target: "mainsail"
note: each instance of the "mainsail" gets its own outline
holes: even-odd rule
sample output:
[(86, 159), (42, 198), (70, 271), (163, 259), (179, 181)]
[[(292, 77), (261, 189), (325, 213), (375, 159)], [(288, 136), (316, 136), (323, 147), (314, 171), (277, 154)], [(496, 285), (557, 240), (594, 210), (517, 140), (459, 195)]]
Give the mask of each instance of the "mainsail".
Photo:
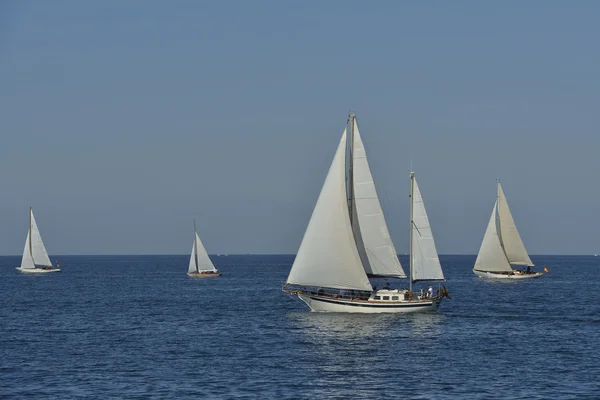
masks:
[(442, 270), (429, 221), (421, 194), (414, 174), (411, 173), (412, 185), (413, 185), (411, 198), (412, 204), (412, 218), (411, 231), (412, 229), (411, 252), (412, 261), (411, 278), (412, 281), (433, 280), (445, 280)]
[(346, 195), (346, 130), (344, 130), (336, 152), (294, 262), (287, 280), (287, 284), (371, 291), (372, 287), (368, 279), (359, 255), (350, 220)]
[(370, 275), (404, 278), (406, 277), (399, 260), (388, 230), (387, 226), (367, 159), (365, 149), (358, 128), (356, 119), (352, 117), (352, 135), (353, 139), (352, 152), (352, 183), (353, 187), (351, 192), (352, 216), (352, 226), (363, 265), (366, 273)]
[(521, 239), (511, 213), (504, 193), (500, 182), (498, 182), (498, 204), (499, 226), (499, 230), (501, 238), (501, 242), (509, 262), (511, 264), (527, 266), (534, 266), (529, 256)]
[(475, 263), (474, 270), (489, 272), (511, 272), (512, 270), (504, 251), (501, 245), (498, 233), (496, 221), (497, 219), (498, 201), (496, 201), (479, 251), (478, 256)]
[(197, 233), (194, 230), (194, 240), (188, 269), (188, 273), (193, 272), (215, 272), (217, 271), (209, 257)]

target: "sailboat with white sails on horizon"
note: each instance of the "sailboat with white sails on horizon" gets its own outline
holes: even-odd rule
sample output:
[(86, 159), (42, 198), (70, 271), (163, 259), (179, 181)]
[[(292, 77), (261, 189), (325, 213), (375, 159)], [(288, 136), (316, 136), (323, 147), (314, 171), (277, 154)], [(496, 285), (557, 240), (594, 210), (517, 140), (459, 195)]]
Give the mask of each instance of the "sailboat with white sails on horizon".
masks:
[[(473, 270), (478, 277), (486, 279), (510, 279), (517, 280), (535, 278), (542, 276), (544, 272), (536, 272), (532, 271), (533, 264), (524, 246), (509, 208), (508, 203), (501, 184), (498, 179), (497, 188), (497, 197)], [(523, 270), (513, 270), (510, 264), (527, 267)]]
[(194, 219), (194, 239), (188, 269), (187, 275), (193, 277), (207, 278), (210, 277), (218, 277), (222, 275), (215, 267), (208, 255), (196, 231), (196, 224)]
[(25, 273), (42, 273), (59, 272), (61, 271), (60, 266), (54, 267), (50, 260), (42, 239), (31, 207), (30, 206), (29, 219), (29, 227), (27, 235), (21, 263), (21, 266), (15, 268), (18, 270)]
[[(445, 281), (442, 271), (422, 197), (414, 176), (411, 171), (410, 252), (410, 277), (406, 275), (401, 265), (389, 233), (366, 156), (364, 145), (359, 132), (355, 114), (350, 114), (339, 144), (283, 291), (296, 295), (314, 311), (368, 313), (403, 313), (436, 310), (447, 293), (444, 288), (435, 293), (417, 295), (413, 294), (413, 282), (426, 281)], [(385, 278), (409, 279), (409, 289), (378, 289), (369, 279)]]

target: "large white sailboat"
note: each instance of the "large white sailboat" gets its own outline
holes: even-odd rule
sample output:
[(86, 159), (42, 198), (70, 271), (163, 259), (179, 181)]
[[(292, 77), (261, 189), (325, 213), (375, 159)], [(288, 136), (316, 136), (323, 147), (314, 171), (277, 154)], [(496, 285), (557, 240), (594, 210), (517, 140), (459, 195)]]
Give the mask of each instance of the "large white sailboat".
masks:
[[(532, 271), (533, 264), (527, 252), (518, 232), (501, 185), (498, 180), (497, 191), (497, 197), (473, 270), (477, 276), (486, 279), (526, 279), (540, 277), (544, 273)], [(523, 270), (513, 270), (511, 264), (524, 267)]]
[(214, 266), (207, 253), (196, 231), (196, 224), (194, 220), (194, 240), (187, 274), (188, 276), (205, 278), (206, 277), (217, 277), (221, 275)]
[[(446, 293), (445, 289), (418, 295), (413, 294), (412, 283), (419, 281), (443, 281), (444, 278), (422, 198), (413, 173), (411, 173), (411, 208), (410, 229), (411, 239), (410, 286), (408, 290), (386, 288), (378, 290), (368, 278), (407, 278), (398, 258), (385, 221), (354, 114), (350, 115), (296, 257), (283, 290), (296, 295), (314, 311), (369, 313), (398, 313), (436, 310)], [(346, 168), (347, 138), (348, 128), (350, 132), (348, 168)]]
[(25, 244), (25, 246), (20, 267), (16, 267), (17, 270), (26, 273), (42, 273), (59, 272), (61, 271), (59, 267), (53, 267), (44, 245), (31, 208), (30, 206), (29, 221), (29, 228)]

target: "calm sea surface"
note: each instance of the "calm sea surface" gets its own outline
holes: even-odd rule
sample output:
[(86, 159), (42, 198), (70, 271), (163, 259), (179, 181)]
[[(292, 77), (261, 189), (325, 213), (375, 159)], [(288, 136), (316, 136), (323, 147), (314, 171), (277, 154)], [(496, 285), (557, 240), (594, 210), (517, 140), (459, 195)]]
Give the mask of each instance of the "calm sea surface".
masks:
[(600, 257), (532, 256), (537, 266), (547, 266), (551, 273), (537, 280), (506, 283), (485, 282), (471, 274), (475, 256), (441, 256), (451, 300), (443, 302), (438, 313), (402, 315), (311, 314), (300, 301), (280, 291), (294, 256), (213, 256), (223, 276), (215, 279), (195, 279), (186, 277), (188, 256), (53, 256), (63, 267), (63, 273), (38, 276), (23, 275), (14, 269), (21, 257), (0, 257), (0, 398), (64, 399), (73, 398), (354, 398), (377, 399), (391, 398), (454, 399), (522, 398), (557, 399), (600, 398)]

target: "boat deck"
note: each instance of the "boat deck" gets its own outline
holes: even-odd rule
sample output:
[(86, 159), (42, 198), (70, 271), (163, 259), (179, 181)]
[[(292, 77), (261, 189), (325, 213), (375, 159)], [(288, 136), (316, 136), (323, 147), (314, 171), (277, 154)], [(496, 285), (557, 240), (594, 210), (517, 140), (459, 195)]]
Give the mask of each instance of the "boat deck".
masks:
[(321, 291), (314, 291), (294, 289), (283, 289), (284, 292), (290, 293), (296, 295), (304, 295), (312, 298), (326, 300), (342, 301), (352, 303), (389, 305), (390, 304), (430, 304), (442, 298), (441, 294), (431, 297), (419, 294), (415, 295), (407, 290), (385, 289), (374, 292), (370, 294), (362, 293), (355, 295), (348, 293), (342, 293), (338, 294)]

